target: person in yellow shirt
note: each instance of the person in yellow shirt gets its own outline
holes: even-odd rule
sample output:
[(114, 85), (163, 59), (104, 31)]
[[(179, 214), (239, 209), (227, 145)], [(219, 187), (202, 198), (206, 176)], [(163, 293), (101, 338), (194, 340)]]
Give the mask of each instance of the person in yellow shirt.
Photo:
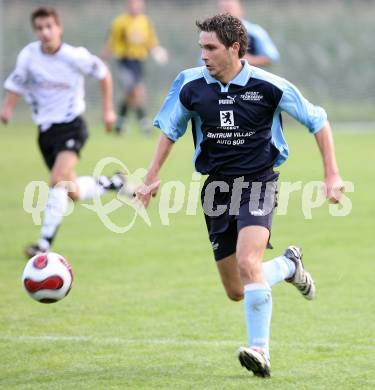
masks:
[(144, 14), (145, 6), (144, 0), (126, 0), (126, 12), (116, 17), (113, 21), (106, 45), (103, 51), (103, 57), (107, 60), (112, 55), (116, 58), (119, 68), (119, 76), (123, 92), (123, 97), (119, 106), (118, 119), (115, 128), (118, 134), (124, 133), (124, 121), (129, 108), (135, 110), (141, 130), (146, 134), (150, 132), (152, 128), (150, 120), (147, 117), (145, 107), (145, 99), (146, 95), (143, 81), (144, 69), (144, 63), (150, 53), (157, 63), (163, 64), (168, 61), (168, 51), (159, 45), (159, 41), (149, 17)]

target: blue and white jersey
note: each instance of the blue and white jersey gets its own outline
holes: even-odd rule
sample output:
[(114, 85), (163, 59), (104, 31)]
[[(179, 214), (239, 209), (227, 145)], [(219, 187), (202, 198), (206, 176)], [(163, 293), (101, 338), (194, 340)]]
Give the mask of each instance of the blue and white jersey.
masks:
[(279, 60), (280, 55), (274, 43), (267, 32), (262, 27), (258, 25), (242, 19), (242, 22), (247, 32), (249, 42), (248, 53), (254, 55), (263, 55), (268, 57), (273, 63)]
[(186, 131), (188, 123), (191, 119), (195, 147), (194, 162), (197, 171), (203, 174), (244, 175), (263, 171), (268, 168), (282, 164), (288, 158), (288, 147), (283, 134), (281, 115), (283, 110), (308, 128), (311, 133), (316, 133), (324, 126), (327, 120), (326, 112), (320, 107), (313, 105), (304, 98), (296, 87), (286, 80), (261, 69), (249, 65), (246, 61), (242, 61), (243, 69), (232, 81), (225, 85), (210, 75), (205, 67), (188, 69), (180, 73), (175, 80), (161, 108), (154, 121), (154, 125), (162, 130), (167, 137), (176, 142)]

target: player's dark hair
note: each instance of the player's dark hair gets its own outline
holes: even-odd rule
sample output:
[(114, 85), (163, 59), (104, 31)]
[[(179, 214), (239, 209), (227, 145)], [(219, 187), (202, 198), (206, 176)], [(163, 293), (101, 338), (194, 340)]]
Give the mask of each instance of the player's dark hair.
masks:
[(36, 19), (40, 17), (52, 17), (55, 19), (56, 23), (60, 25), (60, 21), (59, 16), (56, 9), (52, 7), (48, 6), (44, 6), (46, 7), (39, 7), (34, 10), (31, 14), (31, 18), (30, 16), (32, 26), (34, 27), (35, 19)]
[(245, 55), (248, 48), (248, 36), (247, 32), (240, 19), (237, 18), (227, 13), (225, 14), (219, 14), (201, 21), (196, 21), (196, 25), (200, 31), (209, 32), (215, 32), (220, 42), (223, 43), (226, 48), (228, 48), (236, 42), (238, 42), (240, 46), (239, 53), (239, 58), (241, 58)]

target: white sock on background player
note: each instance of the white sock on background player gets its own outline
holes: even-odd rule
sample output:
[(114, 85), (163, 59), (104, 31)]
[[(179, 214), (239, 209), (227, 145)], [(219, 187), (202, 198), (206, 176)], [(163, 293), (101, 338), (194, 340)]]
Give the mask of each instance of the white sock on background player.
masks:
[(57, 229), (60, 224), (67, 209), (68, 205), (68, 192), (66, 188), (62, 187), (54, 187), (49, 189), (49, 194), (47, 204), (44, 214), (44, 218), (43, 223), (41, 230), (41, 239), (38, 243), (43, 250), (48, 250), (47, 243), (51, 243), (56, 233)]
[(79, 195), (79, 199), (82, 200), (87, 200), (102, 196), (106, 191), (106, 189), (98, 180), (93, 177), (89, 176), (81, 176), (76, 179), (76, 182), (78, 187)]
[[(41, 238), (38, 242), (39, 249), (48, 250), (67, 209), (69, 200), (67, 188), (57, 186), (50, 189), (46, 208), (44, 212), (44, 218), (41, 230)], [(76, 182), (78, 186), (80, 200), (87, 200), (104, 194), (106, 190), (97, 180), (88, 176), (78, 177)]]
[[(57, 186), (50, 189), (46, 208), (44, 212), (44, 218), (41, 230), (41, 237), (38, 242), (38, 248), (44, 251), (48, 251), (65, 214), (67, 210), (69, 198), (67, 188), (61, 186)], [(99, 179), (89, 176), (81, 176), (76, 179), (80, 200), (87, 200), (102, 196), (107, 190), (113, 190), (118, 191), (124, 186), (124, 179), (122, 174), (118, 173), (109, 178), (103, 175)]]
[(81, 176), (76, 179), (76, 183), (78, 187), (80, 200), (87, 200), (102, 196), (106, 191), (120, 191), (127, 187), (125, 177), (122, 173), (118, 172), (110, 177), (105, 176), (101, 176), (97, 179), (93, 177), (89, 176)]

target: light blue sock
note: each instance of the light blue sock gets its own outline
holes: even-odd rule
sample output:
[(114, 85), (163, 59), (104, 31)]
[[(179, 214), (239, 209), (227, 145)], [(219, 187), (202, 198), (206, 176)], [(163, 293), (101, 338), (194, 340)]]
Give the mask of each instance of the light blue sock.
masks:
[(254, 348), (260, 348), (266, 351), (267, 355), (269, 354), (269, 343), (270, 325), (272, 313), (272, 299), (270, 287), (259, 283), (253, 283), (251, 284), (247, 284), (244, 288), (244, 300), (245, 318), (247, 326), (248, 342), (249, 347)]
[(270, 286), (272, 286), (284, 280), (293, 276), (295, 272), (295, 263), (291, 260), (284, 256), (281, 256), (267, 262), (263, 263), (263, 270), (264, 276)]

